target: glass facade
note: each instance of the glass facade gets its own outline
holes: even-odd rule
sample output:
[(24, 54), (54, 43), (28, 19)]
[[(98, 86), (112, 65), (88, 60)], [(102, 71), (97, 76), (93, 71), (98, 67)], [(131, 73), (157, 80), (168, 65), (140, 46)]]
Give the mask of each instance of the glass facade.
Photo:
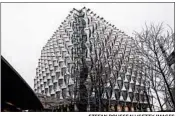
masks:
[[(43, 48), (41, 52), (41, 57), (39, 60), (38, 66), (36, 69), (36, 76), (34, 80), (34, 89), (36, 93), (40, 93), (55, 98), (59, 101), (68, 100), (71, 104), (76, 102), (73, 109), (78, 109), (82, 111), (147, 111), (151, 105), (152, 101), (151, 97), (147, 83), (146, 76), (146, 68), (142, 64), (142, 58), (138, 54), (136, 47), (132, 38), (114, 26), (110, 24), (102, 18), (93, 13), (90, 9), (84, 8), (80, 10), (73, 9), (62, 24), (56, 31)], [(79, 105), (84, 108), (79, 108)]]

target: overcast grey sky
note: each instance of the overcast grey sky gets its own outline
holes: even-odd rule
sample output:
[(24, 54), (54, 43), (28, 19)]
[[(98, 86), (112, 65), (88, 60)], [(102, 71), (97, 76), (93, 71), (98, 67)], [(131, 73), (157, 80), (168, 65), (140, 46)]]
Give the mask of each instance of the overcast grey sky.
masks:
[(73, 8), (80, 9), (84, 7), (90, 8), (93, 12), (102, 17), (109, 22), (114, 25), (118, 28), (124, 31), (131, 37), (133, 30), (140, 31), (142, 26), (147, 22), (148, 23), (152, 22), (156, 24), (163, 22), (169, 25), (173, 28), (174, 26), (174, 4), (170, 3), (111, 3), (107, 4), (101, 3), (97, 4), (89, 3), (57, 3), (38, 3), (34, 4), (30, 3), (24, 3), (16, 4), (9, 3), (7, 4), (2, 4), (1, 13), (1, 33), (1, 41), (2, 49), (1, 53), (6, 59), (20, 74), (27, 82), (33, 89), (33, 79), (35, 76), (35, 70), (37, 66), (38, 60), (40, 57), (40, 52), (42, 48), (46, 43), (48, 39), (52, 36), (54, 32), (61, 23), (66, 17)]

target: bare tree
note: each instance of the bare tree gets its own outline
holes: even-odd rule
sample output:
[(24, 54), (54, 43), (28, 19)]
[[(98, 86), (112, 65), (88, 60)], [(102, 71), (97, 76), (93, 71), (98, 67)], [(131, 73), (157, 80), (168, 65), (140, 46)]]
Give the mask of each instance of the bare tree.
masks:
[[(175, 78), (173, 69), (172, 69), (170, 64), (167, 58), (174, 50), (174, 34), (172, 29), (170, 28), (166, 33), (162, 23), (160, 25), (156, 25), (152, 24), (149, 26), (148, 27), (145, 23), (145, 28), (142, 29), (142, 32), (135, 32), (135, 36), (134, 41), (135, 39), (136, 46), (140, 55), (143, 59), (144, 63), (145, 66), (149, 67), (149, 69), (151, 73), (149, 73), (148, 77), (151, 83), (151, 86), (154, 91), (156, 95), (156, 97), (159, 103), (161, 110), (163, 110), (163, 105), (161, 102), (159, 93), (161, 92), (166, 93), (168, 94), (170, 99), (168, 99), (168, 101), (170, 100), (172, 104), (171, 103), (173, 110), (175, 106), (175, 104), (174, 97), (173, 97), (171, 89), (172, 88), (174, 87), (174, 82)], [(166, 98), (168, 97), (164, 96), (162, 97)]]

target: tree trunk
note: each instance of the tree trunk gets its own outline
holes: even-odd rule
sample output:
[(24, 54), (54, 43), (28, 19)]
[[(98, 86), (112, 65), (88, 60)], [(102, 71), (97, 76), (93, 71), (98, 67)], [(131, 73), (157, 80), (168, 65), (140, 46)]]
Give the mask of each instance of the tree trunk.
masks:
[(163, 110), (163, 108), (161, 103), (160, 100), (159, 96), (157, 92), (156, 88), (154, 88), (155, 93), (157, 97), (157, 99), (159, 103), (161, 110), (162, 112)]
[(161, 68), (160, 63), (158, 60), (158, 65), (163, 78), (167, 87), (168, 91), (170, 95), (170, 97), (174, 107), (175, 107), (175, 102), (172, 94), (168, 83), (166, 79), (165, 75)]
[(151, 108), (149, 97), (146, 90), (145, 91), (146, 99), (147, 99), (150, 110), (152, 113), (152, 106)]

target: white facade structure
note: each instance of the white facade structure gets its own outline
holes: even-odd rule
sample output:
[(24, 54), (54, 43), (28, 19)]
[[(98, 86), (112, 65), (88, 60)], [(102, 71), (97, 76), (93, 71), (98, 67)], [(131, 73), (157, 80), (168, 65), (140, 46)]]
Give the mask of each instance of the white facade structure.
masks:
[[(59, 100), (63, 100), (80, 98), (82, 89), (80, 85), (83, 84), (87, 89), (83, 92), (87, 93), (87, 111), (90, 111), (94, 103), (93, 99), (97, 99), (94, 104), (97, 104), (97, 100), (102, 100), (108, 103), (109, 110), (113, 109), (111, 105), (116, 105), (116, 110), (112, 111), (122, 111), (123, 108), (125, 112), (126, 111), (137, 111), (143, 109), (143, 111), (147, 111), (148, 107), (148, 100), (151, 105), (152, 103), (152, 98), (149, 92), (149, 84), (144, 73), (146, 69), (142, 64), (142, 59), (138, 55), (133, 39), (118, 29), (113, 25), (110, 24), (89, 10), (89, 9), (84, 8), (80, 11), (75, 9), (68, 15), (66, 19), (53, 35), (48, 41), (46, 45), (43, 47), (36, 72), (36, 76), (34, 80), (34, 92), (39, 93), (56, 98)], [(84, 78), (80, 78), (79, 76), (82, 72), (82, 69), (85, 65), (88, 69), (88, 72)], [(148, 93), (146, 97), (145, 91)], [(99, 105), (102, 102), (98, 102)], [(100, 93), (98, 96), (98, 91)], [(101, 109), (101, 107), (97, 106)]]

